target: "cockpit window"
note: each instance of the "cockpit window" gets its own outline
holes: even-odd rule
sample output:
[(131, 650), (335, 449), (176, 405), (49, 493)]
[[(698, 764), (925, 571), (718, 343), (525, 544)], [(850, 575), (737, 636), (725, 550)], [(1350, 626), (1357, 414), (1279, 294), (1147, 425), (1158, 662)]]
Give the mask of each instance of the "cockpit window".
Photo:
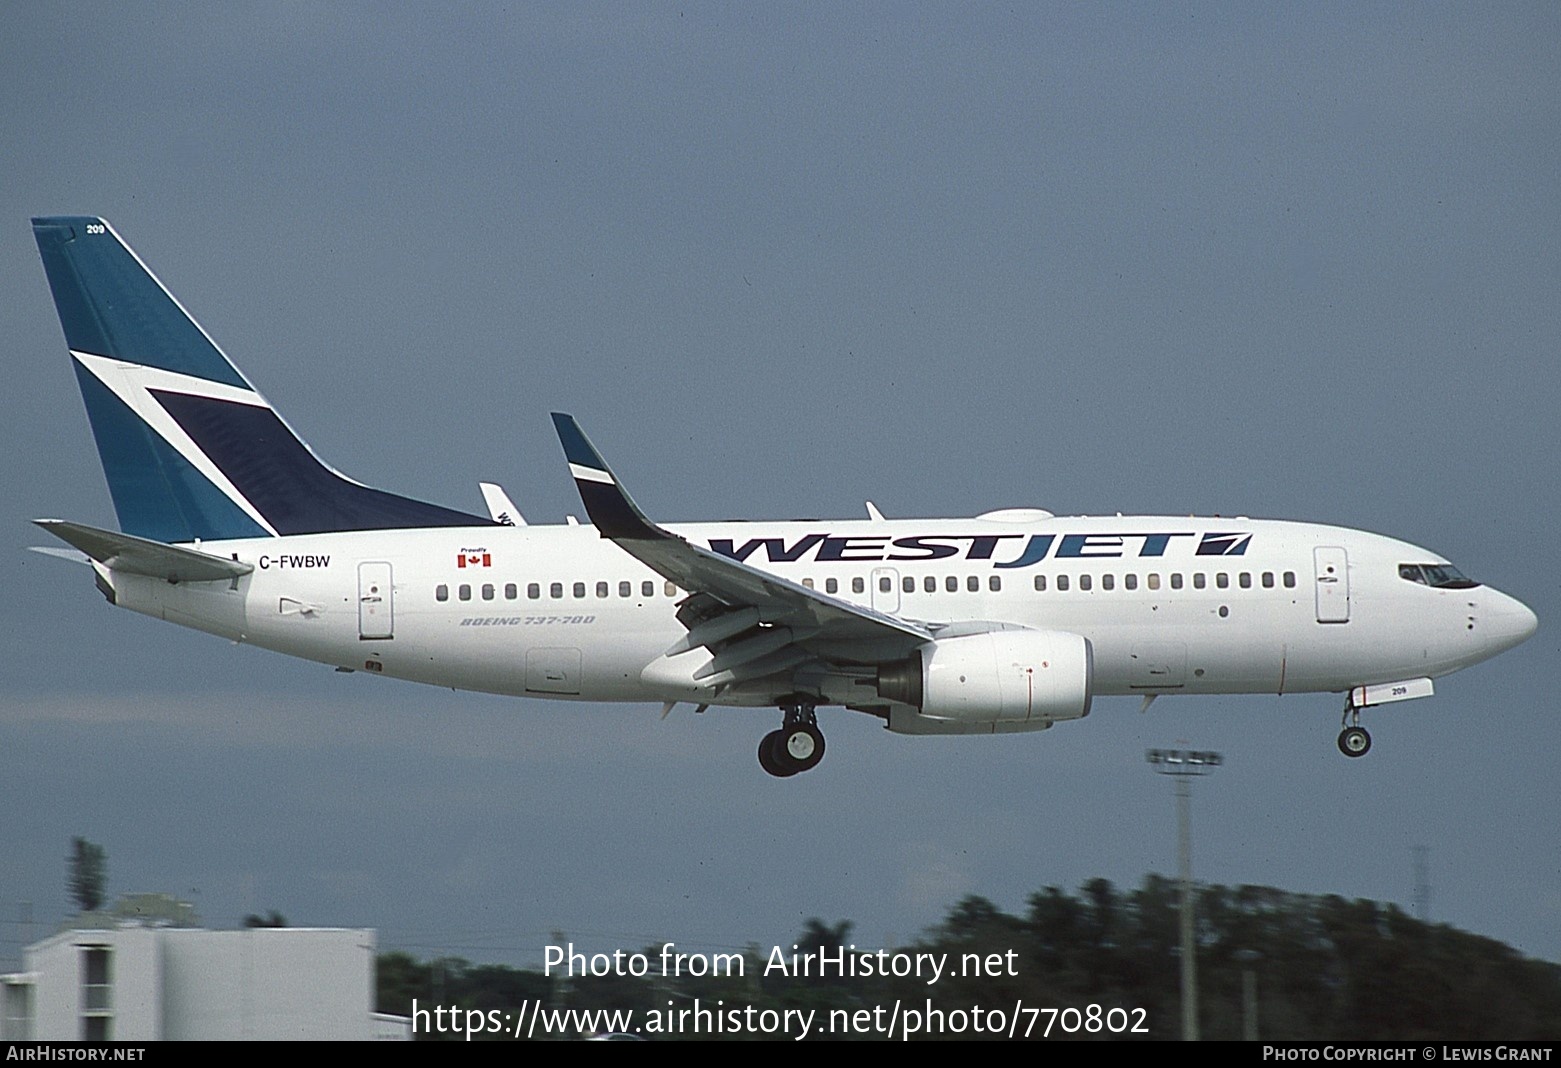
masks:
[(1474, 588), (1480, 584), (1466, 578), (1452, 565), (1444, 564), (1440, 565), (1425, 565), (1424, 570), (1429, 584), (1437, 588), (1460, 589)]
[(1398, 570), (1401, 579), (1444, 589), (1465, 589), (1474, 588), (1481, 584), (1468, 579), (1450, 564), (1400, 564)]

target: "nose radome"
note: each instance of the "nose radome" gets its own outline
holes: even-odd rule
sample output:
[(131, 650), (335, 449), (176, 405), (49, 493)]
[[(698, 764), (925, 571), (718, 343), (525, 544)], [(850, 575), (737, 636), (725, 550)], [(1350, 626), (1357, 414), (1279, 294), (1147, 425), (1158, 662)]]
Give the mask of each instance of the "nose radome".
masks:
[(1518, 641), (1525, 641), (1537, 632), (1538, 622), (1537, 615), (1525, 605), (1513, 598), (1513, 604), (1520, 619)]
[(1524, 604), (1511, 596), (1493, 590), (1494, 600), (1488, 613), (1489, 623), (1487, 630), (1493, 634), (1499, 651), (1515, 647), (1534, 635), (1537, 631), (1538, 621), (1536, 614)]

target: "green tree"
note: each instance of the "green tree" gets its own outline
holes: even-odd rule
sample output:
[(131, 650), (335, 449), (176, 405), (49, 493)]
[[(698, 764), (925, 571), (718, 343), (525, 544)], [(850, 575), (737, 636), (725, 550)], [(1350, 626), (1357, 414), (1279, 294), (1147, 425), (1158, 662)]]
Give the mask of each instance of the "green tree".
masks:
[(822, 949), (836, 950), (846, 944), (854, 924), (849, 920), (842, 920), (835, 924), (829, 924), (816, 916), (805, 921), (802, 933), (796, 944), (802, 953), (815, 953)]
[(83, 912), (92, 912), (97, 910), (103, 905), (106, 876), (106, 855), (103, 847), (76, 836), (72, 841), (72, 851), (69, 860), (68, 886), (71, 897)]

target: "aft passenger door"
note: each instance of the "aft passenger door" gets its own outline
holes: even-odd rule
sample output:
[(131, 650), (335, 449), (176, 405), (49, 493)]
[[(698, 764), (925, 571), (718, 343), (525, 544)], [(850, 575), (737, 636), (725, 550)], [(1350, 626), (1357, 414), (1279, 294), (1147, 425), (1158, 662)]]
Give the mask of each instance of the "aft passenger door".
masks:
[(1318, 623), (1348, 623), (1350, 616), (1350, 599), (1347, 552), (1343, 547), (1318, 547), (1314, 549), (1316, 615)]
[(359, 566), (359, 614), (360, 640), (388, 640), (393, 638), (393, 592), (391, 563), (386, 562), (362, 562)]

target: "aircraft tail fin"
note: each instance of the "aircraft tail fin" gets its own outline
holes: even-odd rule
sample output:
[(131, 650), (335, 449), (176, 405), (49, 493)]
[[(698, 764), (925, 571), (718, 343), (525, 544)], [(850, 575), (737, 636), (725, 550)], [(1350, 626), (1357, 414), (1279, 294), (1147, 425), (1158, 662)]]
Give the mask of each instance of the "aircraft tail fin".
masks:
[(165, 543), (352, 530), (491, 525), (488, 519), (362, 486), (321, 463), (106, 221), (93, 217), (34, 218), (34, 232), (123, 532)]

